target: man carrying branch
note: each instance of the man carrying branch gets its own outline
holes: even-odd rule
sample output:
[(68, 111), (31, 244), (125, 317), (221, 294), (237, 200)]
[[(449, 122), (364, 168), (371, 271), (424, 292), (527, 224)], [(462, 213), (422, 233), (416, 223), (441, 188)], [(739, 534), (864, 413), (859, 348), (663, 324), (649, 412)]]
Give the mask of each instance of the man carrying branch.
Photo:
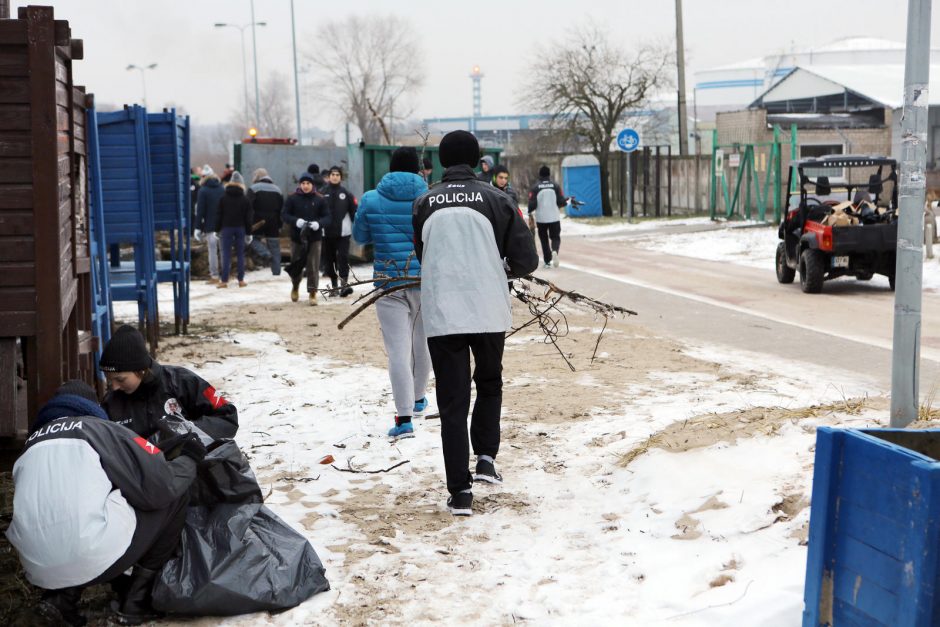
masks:
[[(505, 335), (512, 322), (510, 295), (507, 286), (507, 267), (509, 276), (524, 276), (538, 267), (538, 257), (531, 234), (519, 209), (508, 195), (478, 180), (473, 170), (480, 158), (479, 143), (469, 131), (454, 131), (444, 136), (439, 147), (439, 159), (446, 169), (441, 182), (415, 201), (413, 215), (416, 254), (422, 265), (421, 309), (436, 383), (448, 493), (448, 509), (455, 515), (472, 515), (472, 481), (502, 483), (493, 463), (499, 449), (502, 390), (501, 366)], [(470, 428), (469, 444), (466, 423), (470, 404), (470, 353), (476, 366), (472, 376), (477, 391)], [(467, 471), (470, 443), (477, 457), (476, 473)]]

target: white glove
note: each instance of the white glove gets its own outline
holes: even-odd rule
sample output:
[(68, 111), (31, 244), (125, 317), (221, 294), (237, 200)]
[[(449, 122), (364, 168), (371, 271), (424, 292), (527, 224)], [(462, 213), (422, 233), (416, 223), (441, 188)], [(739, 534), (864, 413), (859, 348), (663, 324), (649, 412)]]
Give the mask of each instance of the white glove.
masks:
[(307, 222), (308, 227), (313, 231), (315, 232), (320, 230), (320, 226), (318, 222), (316, 221), (309, 221), (311, 222)]
[(298, 219), (296, 222), (296, 228), (300, 230), (303, 230), (307, 223), (306, 221), (302, 219)]
[(246, 235), (245, 238), (245, 244), (247, 245), (252, 243), (253, 237), (252, 235)]
[(194, 232), (193, 237), (195, 241), (200, 242), (202, 241), (203, 233), (201, 230), (197, 229)]

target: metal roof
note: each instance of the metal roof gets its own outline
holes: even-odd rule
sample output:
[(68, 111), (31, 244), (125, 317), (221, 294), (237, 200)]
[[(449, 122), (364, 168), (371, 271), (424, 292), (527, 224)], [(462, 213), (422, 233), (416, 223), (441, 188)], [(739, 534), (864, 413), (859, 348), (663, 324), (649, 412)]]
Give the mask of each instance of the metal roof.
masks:
[[(897, 110), (903, 106), (904, 65), (879, 65), (829, 66), (814, 65), (809, 67), (796, 67), (785, 77), (759, 97), (751, 106), (759, 106), (770, 103), (838, 95), (848, 92), (858, 95), (876, 104)], [(932, 65), (930, 71), (930, 84), (937, 85), (940, 80), (940, 66)], [(936, 89), (928, 91), (929, 105), (940, 105), (940, 90)]]

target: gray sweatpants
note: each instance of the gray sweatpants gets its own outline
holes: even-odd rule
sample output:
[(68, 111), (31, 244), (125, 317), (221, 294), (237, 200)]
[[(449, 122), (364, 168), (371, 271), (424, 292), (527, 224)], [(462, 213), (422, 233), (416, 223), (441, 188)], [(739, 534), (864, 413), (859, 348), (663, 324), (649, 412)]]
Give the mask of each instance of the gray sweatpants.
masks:
[(420, 289), (407, 289), (384, 296), (375, 302), (376, 311), (388, 357), (389, 372), (397, 416), (412, 416), (415, 401), (424, 397), (431, 369), (431, 363), (421, 315), (420, 304)]

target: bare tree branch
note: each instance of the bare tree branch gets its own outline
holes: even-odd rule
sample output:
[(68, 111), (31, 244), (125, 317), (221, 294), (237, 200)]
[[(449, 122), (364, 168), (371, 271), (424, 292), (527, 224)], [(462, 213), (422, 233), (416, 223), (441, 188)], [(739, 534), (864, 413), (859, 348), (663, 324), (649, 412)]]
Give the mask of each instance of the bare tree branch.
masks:
[(604, 216), (613, 214), (609, 194), (608, 164), (611, 145), (617, 131), (631, 112), (647, 105), (656, 91), (668, 87), (670, 80), (671, 56), (667, 48), (651, 44), (643, 45), (631, 53), (621, 49), (603, 27), (590, 22), (580, 28), (568, 44), (553, 43), (551, 47), (538, 50), (538, 61), (531, 64), (520, 102), (529, 108), (550, 114), (550, 128), (564, 130), (569, 135), (582, 138), (599, 162), (601, 171), (601, 194)]
[(394, 123), (394, 118), (404, 118), (414, 110), (410, 102), (423, 84), (422, 56), (418, 37), (410, 23), (400, 16), (360, 16), (352, 15), (340, 21), (327, 22), (316, 31), (315, 44), (306, 55), (320, 71), (317, 82), (318, 98), (330, 101), (341, 113), (343, 120), (354, 124), (358, 127), (365, 143), (392, 143), (389, 131)]

